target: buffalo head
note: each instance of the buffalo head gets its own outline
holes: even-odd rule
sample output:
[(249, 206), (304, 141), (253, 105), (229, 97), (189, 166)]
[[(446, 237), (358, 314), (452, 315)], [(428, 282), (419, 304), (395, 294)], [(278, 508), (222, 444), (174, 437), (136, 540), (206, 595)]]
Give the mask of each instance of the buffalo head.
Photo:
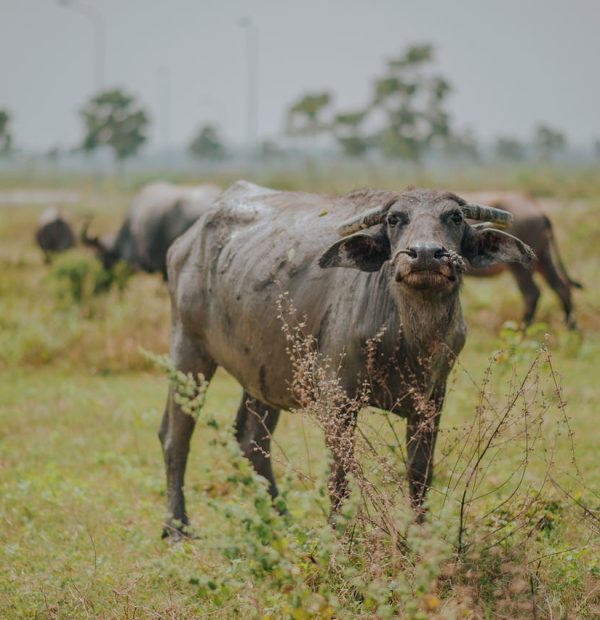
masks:
[(479, 225), (471, 226), (465, 218), (480, 220), (506, 226), (511, 222), (511, 216), (508, 212), (480, 205), (469, 204), (454, 194), (432, 190), (411, 190), (394, 196), (379, 208), (373, 209), (341, 225), (337, 230), (343, 237), (325, 251), (318, 262), (322, 268), (348, 267), (370, 272), (378, 271), (387, 261), (391, 265), (393, 278), (400, 287), (408, 292), (441, 293), (454, 291), (458, 286), (467, 263), (475, 267), (487, 266), (500, 262), (517, 262), (531, 267), (534, 257), (532, 250), (517, 238), (500, 230)]
[(119, 253), (116, 248), (114, 237), (107, 237), (103, 239), (97, 236), (91, 236), (89, 233), (89, 226), (91, 222), (91, 217), (84, 224), (81, 233), (80, 239), (83, 244), (94, 249), (98, 258), (106, 270), (111, 270), (120, 259)]

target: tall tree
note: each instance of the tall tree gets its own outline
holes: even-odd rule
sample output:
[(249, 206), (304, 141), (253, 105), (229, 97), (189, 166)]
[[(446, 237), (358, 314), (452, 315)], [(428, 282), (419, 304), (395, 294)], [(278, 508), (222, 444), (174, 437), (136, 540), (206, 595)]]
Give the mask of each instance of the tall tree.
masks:
[(368, 110), (359, 110), (352, 112), (338, 113), (335, 117), (332, 126), (332, 130), (335, 137), (344, 154), (353, 157), (358, 157), (364, 155), (368, 150), (370, 146), (370, 139), (362, 128), (368, 114)]
[[(317, 137), (330, 128), (330, 123), (323, 120), (322, 113), (331, 105), (332, 97), (329, 92), (306, 93), (290, 106), (287, 112), (285, 131), (286, 135), (305, 138), (310, 148), (314, 149)], [(309, 190), (317, 183), (318, 171), (312, 152), (307, 152), (305, 160), (306, 176), (306, 182)]]
[(273, 140), (268, 139), (263, 141), (260, 145), (259, 152), (260, 159), (265, 162), (270, 161), (281, 159), (285, 155), (283, 149)]
[(226, 155), (226, 150), (217, 127), (209, 124), (201, 127), (189, 145), (189, 152), (195, 157), (200, 159), (217, 160), (223, 159)]
[(112, 150), (116, 163), (120, 164), (137, 153), (141, 146), (146, 142), (149, 119), (147, 114), (134, 97), (120, 89), (111, 89), (102, 92), (92, 98), (82, 109), (80, 113), (84, 122), (85, 134), (81, 148), (86, 152), (92, 152), (102, 146), (107, 146)]
[(285, 132), (291, 136), (302, 136), (313, 137), (324, 131), (328, 126), (321, 118), (323, 111), (331, 104), (332, 98), (330, 93), (324, 91), (317, 93), (310, 93), (306, 94), (301, 97), (289, 107), (287, 114)]
[(494, 147), (494, 151), (497, 158), (503, 160), (513, 162), (519, 162), (524, 160), (526, 156), (526, 152), (525, 145), (516, 138), (508, 136), (501, 136), (497, 138)]
[(455, 160), (471, 162), (479, 162), (481, 158), (480, 148), (475, 134), (471, 129), (467, 129), (462, 132), (449, 132), (444, 141), (443, 147), (443, 151), (447, 158)]
[(12, 135), (10, 126), (11, 122), (11, 116), (7, 109), (0, 109), (0, 155), (8, 155), (12, 149)]
[(410, 160), (419, 163), (427, 149), (437, 142), (442, 143), (450, 134), (449, 116), (445, 108), (446, 99), (452, 88), (446, 79), (430, 71), (430, 67), (434, 59), (433, 47), (428, 44), (411, 46), (400, 56), (387, 62), (385, 73), (375, 81), (371, 106), (371, 111), (383, 119), (380, 128), (375, 137), (378, 146), (386, 156)]
[(561, 152), (565, 150), (567, 143), (565, 135), (561, 132), (547, 125), (541, 124), (535, 129), (533, 145), (538, 156), (543, 162), (550, 162)]

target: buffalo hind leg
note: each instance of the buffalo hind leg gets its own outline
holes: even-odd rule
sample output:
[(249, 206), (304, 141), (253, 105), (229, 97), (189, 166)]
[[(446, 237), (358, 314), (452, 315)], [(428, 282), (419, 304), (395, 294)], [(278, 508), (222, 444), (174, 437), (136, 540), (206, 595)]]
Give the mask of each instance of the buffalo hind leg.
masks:
[(278, 409), (266, 405), (254, 399), (244, 392), (240, 406), (237, 413), (235, 425), (235, 435), (243, 454), (251, 463), (256, 472), (267, 480), (269, 484), (269, 493), (273, 499), (277, 496), (278, 492), (272, 468), (271, 457), (271, 437), (276, 427), (280, 413)]
[(409, 491), (412, 505), (417, 515), (417, 522), (422, 523), (425, 516), (424, 502), (432, 481), (433, 473), (433, 459), (443, 400), (443, 394), (438, 396), (434, 395), (424, 406), (419, 407), (408, 417), (406, 432), (407, 455), (408, 459), (407, 465), (408, 473)]
[[(195, 419), (183, 411), (180, 405), (176, 403), (174, 391), (170, 386), (165, 410), (159, 432), (159, 436), (162, 446), (166, 470), (167, 492), (167, 508), (168, 516), (163, 531), (163, 538), (169, 537), (180, 538), (189, 522), (185, 507), (184, 486), (185, 472), (191, 439), (195, 425)], [(217, 365), (187, 337), (174, 331), (172, 339), (172, 355), (176, 369), (186, 373), (190, 372), (196, 377), (198, 373), (202, 373), (207, 381), (211, 380)]]
[(547, 253), (539, 259), (539, 271), (552, 289), (553, 289), (560, 300), (564, 311), (566, 324), (569, 329), (577, 329), (576, 322), (572, 315), (571, 286), (567, 278), (560, 273), (553, 259), (552, 255)]
[(532, 323), (536, 310), (540, 294), (540, 290), (534, 280), (532, 272), (519, 264), (510, 264), (510, 270), (514, 277), (525, 302), (525, 309), (523, 318), (523, 322), (526, 327)]

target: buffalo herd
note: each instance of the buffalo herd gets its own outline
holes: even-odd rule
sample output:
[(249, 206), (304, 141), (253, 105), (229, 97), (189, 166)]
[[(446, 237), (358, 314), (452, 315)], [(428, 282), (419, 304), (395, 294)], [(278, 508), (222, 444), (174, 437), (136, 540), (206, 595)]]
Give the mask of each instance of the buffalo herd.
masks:
[[(240, 180), (224, 191), (213, 185), (186, 187), (158, 181), (145, 186), (133, 200), (117, 233), (103, 238), (90, 234), (90, 220), (84, 223), (79, 240), (92, 249), (107, 271), (123, 260), (133, 270), (161, 273), (167, 283), (172, 307), (171, 356), (177, 370), (211, 379), (218, 366), (226, 369), (244, 389), (236, 420), (236, 438), (257, 472), (267, 479), (272, 497), (278, 495), (270, 458), (270, 440), (281, 410), (302, 407), (302, 397), (292, 389), (295, 369), (282, 321), (281, 296), (302, 319), (303, 335), (313, 343), (316, 357), (351, 401), (368, 384), (362, 402), (406, 418), (407, 471), (411, 501), (419, 520), (423, 518), (423, 503), (432, 478), (433, 453), (448, 377), (467, 335), (459, 299), (463, 275), (487, 277), (508, 269), (514, 278), (525, 301), (524, 326), (533, 321), (540, 292), (532, 276), (536, 270), (559, 296), (568, 328), (575, 328), (571, 290), (582, 286), (569, 276), (561, 260), (550, 220), (530, 197), (516, 193), (459, 194), (423, 189), (396, 191), (363, 189), (335, 197), (299, 192), (277, 191)], [(166, 468), (168, 515), (164, 536), (180, 537), (188, 522), (184, 497), (184, 474), (195, 420), (183, 410), (171, 388), (159, 432)], [(329, 490), (333, 513), (346, 496), (357, 408), (340, 404), (328, 443), (333, 458)], [(35, 237), (47, 260), (77, 244), (70, 222), (57, 209), (48, 209), (41, 216)], [(369, 348), (376, 341), (377, 356)]]

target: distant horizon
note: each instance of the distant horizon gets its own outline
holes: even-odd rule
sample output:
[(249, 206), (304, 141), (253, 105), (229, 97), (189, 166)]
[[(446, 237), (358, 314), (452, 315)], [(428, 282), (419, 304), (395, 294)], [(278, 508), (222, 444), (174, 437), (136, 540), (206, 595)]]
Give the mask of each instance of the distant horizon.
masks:
[[(105, 88), (119, 86), (136, 95), (152, 117), (151, 138), (145, 151), (182, 150), (199, 126), (212, 122), (220, 127), (225, 142), (238, 148), (247, 142), (245, 33), (237, 21), (248, 16), (258, 31), (258, 140), (282, 138), (284, 113), (288, 105), (304, 93), (326, 90), (333, 92), (335, 109), (346, 110), (366, 103), (373, 79), (382, 73), (386, 59), (397, 55), (412, 43), (430, 42), (436, 47), (436, 67), (454, 86), (448, 105), (455, 129), (472, 129), (482, 145), (501, 135), (529, 141), (536, 124), (543, 123), (564, 132), (572, 148), (591, 148), (593, 140), (600, 136), (600, 85), (595, 78), (595, 59), (600, 57), (600, 38), (595, 30), (600, 18), (600, 6), (591, 0), (532, 0), (524, 5), (514, 0), (482, 2), (465, 0), (459, 4), (377, 0), (369, 4), (336, 0), (326, 3), (259, 0), (196, 3), (192, 0), (174, 0), (170, 3), (148, 3), (141, 0), (72, 0), (73, 4), (96, 6), (106, 27)], [(0, 92), (0, 107), (11, 111), (15, 146), (27, 152), (46, 152), (54, 147), (71, 148), (81, 140), (82, 129), (78, 111), (94, 92), (93, 23), (75, 10), (49, 0), (0, 0), (0, 74), (4, 88)]]

